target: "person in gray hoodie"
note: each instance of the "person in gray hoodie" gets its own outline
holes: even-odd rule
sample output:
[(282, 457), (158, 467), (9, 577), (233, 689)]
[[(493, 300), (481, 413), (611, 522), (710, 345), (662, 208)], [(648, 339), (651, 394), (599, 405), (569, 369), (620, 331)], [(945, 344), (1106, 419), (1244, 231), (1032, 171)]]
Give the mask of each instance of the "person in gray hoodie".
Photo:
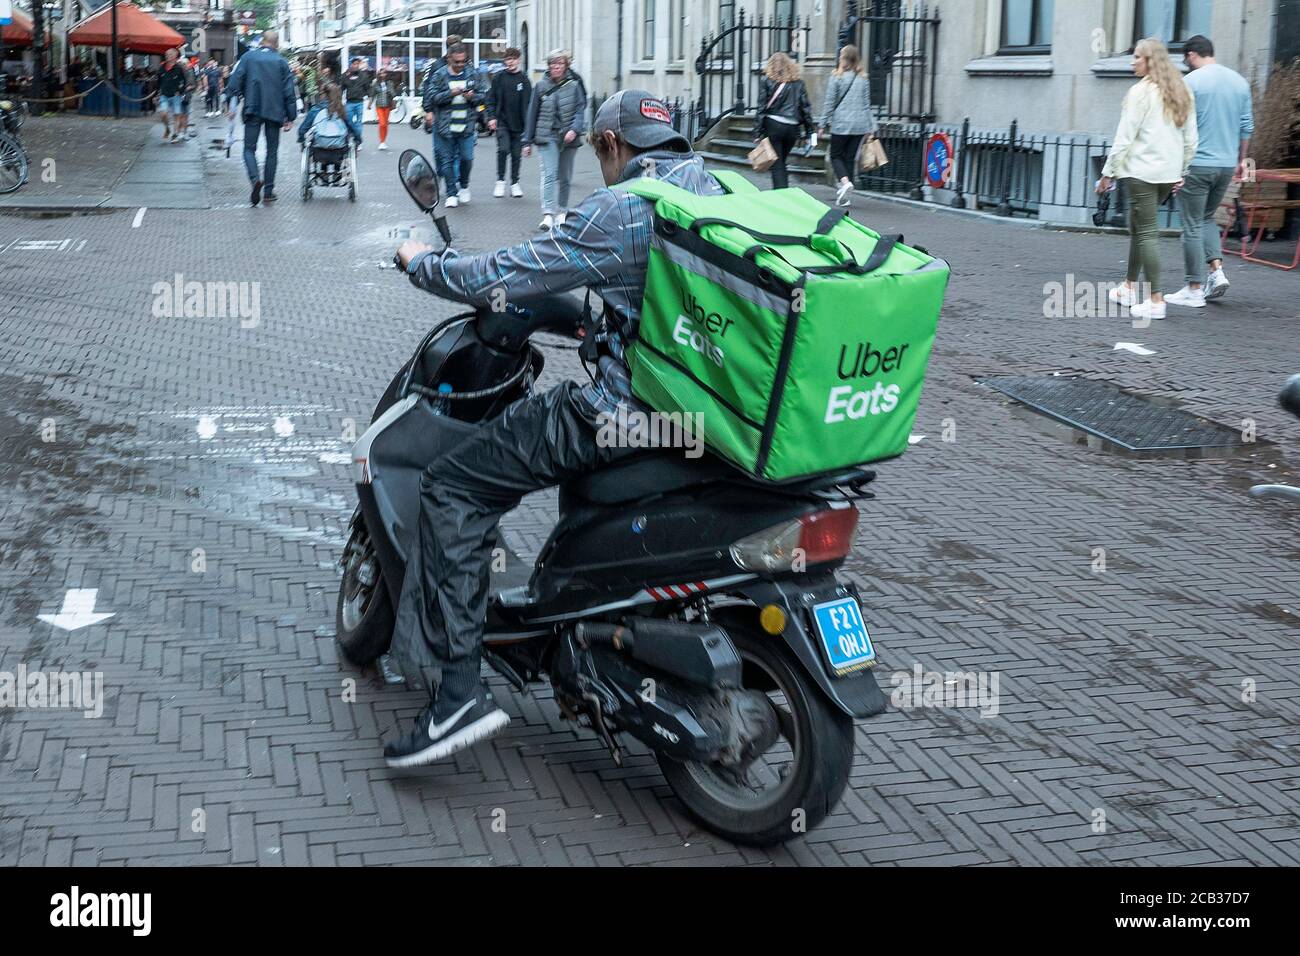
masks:
[(823, 134), (829, 125), (831, 135), (830, 156), (833, 170), (838, 182), (836, 204), (846, 206), (852, 189), (857, 154), (865, 135), (874, 135), (878, 126), (871, 109), (869, 81), (856, 46), (846, 45), (840, 52), (838, 64), (827, 84), (819, 128)]
[(567, 50), (555, 50), (547, 58), (548, 72), (533, 90), (522, 140), (524, 157), (530, 155), (533, 146), (538, 147), (541, 169), (541, 193), (543, 217), (539, 228), (548, 229), (565, 223), (575, 156), (586, 130), (587, 91), (583, 80), (571, 67), (572, 56)]

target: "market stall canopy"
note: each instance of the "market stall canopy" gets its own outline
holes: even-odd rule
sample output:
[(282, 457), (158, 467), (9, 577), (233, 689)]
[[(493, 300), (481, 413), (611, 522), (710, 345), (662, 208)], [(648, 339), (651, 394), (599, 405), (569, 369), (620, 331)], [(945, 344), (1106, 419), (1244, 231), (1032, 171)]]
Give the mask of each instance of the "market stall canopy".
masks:
[(0, 46), (15, 47), (27, 47), (31, 45), (33, 40), (33, 29), (32, 20), (21, 11), (15, 8), (12, 12), (12, 22), (0, 27)]
[[(182, 48), (185, 43), (184, 37), (142, 9), (131, 4), (117, 3), (117, 33), (119, 50), (126, 52), (161, 54), (172, 48)], [(112, 42), (112, 22), (111, 7), (107, 5), (74, 26), (68, 33), (68, 42), (75, 45), (109, 47)]]

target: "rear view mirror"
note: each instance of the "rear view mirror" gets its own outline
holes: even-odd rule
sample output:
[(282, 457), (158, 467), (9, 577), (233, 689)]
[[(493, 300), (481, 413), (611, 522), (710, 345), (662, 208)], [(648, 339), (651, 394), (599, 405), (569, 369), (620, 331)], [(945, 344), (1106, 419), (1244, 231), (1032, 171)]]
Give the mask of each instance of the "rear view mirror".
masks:
[(433, 167), (421, 153), (415, 150), (408, 149), (401, 154), (398, 164), (399, 175), (409, 195), (424, 212), (430, 212), (437, 206), (439, 199), (439, 190), (437, 176)]

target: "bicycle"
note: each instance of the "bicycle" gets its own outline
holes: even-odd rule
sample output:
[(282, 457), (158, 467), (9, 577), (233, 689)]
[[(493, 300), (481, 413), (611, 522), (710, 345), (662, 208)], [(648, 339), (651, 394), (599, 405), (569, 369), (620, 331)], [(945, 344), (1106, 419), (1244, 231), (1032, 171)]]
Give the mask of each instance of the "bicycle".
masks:
[(28, 181), (29, 166), (28, 157), (17, 134), (23, 122), (21, 106), (14, 101), (0, 98), (0, 194), (13, 193)]

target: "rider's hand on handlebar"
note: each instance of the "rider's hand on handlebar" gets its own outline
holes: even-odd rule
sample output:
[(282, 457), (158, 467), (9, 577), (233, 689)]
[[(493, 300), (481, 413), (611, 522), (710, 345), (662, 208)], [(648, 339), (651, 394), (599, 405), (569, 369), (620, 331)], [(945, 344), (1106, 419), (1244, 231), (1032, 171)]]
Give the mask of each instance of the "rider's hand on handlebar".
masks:
[(407, 240), (397, 249), (396, 260), (399, 266), (403, 271), (407, 270), (412, 259), (424, 252), (434, 252), (433, 246), (413, 240)]

